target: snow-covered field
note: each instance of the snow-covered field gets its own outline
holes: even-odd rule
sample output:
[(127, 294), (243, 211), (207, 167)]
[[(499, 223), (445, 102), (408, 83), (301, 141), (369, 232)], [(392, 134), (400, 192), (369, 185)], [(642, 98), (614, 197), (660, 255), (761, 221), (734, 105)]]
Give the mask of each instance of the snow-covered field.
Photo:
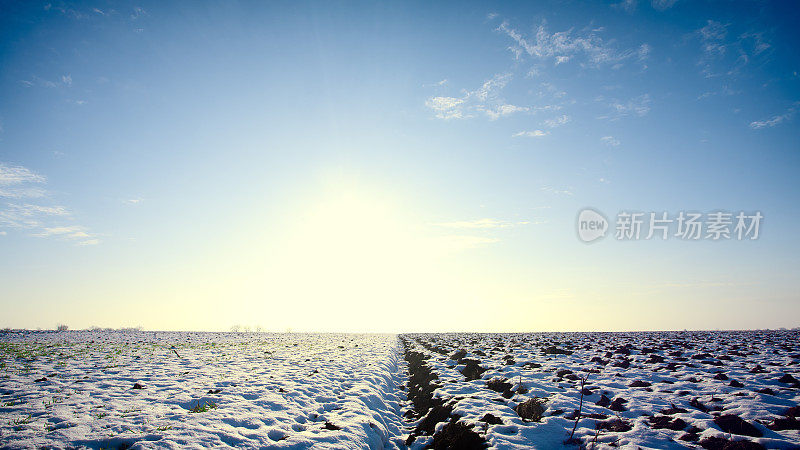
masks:
[(257, 448), (487, 448), (582, 448), (635, 447), (652, 448), (800, 448), (800, 381), (800, 333), (792, 331), (738, 332), (462, 334), (415, 334), (399, 335), (122, 332), (0, 332), (0, 448), (185, 448), (218, 447)]
[[(411, 373), (410, 392), (437, 420), (420, 419), (410, 444), (415, 449), (431, 444), (458, 442), (457, 446), (480, 445), (478, 437), (496, 448), (563, 448), (575, 427), (570, 445), (597, 448), (613, 446), (655, 448), (799, 448), (800, 391), (800, 332), (725, 332), (525, 334), (428, 334), (404, 336)], [(421, 379), (438, 386), (433, 390), (416, 391), (413, 384)]]
[(243, 448), (307, 448), (313, 445), (337, 448), (397, 448), (402, 446), (400, 372), (397, 336), (373, 335), (229, 333), (71, 332), (47, 333), (0, 333), (0, 448), (129, 448), (194, 448), (227, 446)]

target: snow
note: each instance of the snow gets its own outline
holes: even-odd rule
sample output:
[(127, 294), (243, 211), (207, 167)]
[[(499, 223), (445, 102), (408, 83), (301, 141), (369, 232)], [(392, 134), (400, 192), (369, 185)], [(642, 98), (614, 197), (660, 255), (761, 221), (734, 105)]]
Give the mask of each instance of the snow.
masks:
[[(401, 448), (401, 399), (397, 338), (390, 335), (224, 333), (81, 332), (25, 333), (2, 334), (2, 369), (0, 373), (0, 445), (5, 448), (50, 447), (55, 448), (131, 446), (135, 448), (197, 448), (225, 446), (251, 448), (308, 448), (311, 444), (328, 448)], [(341, 430), (325, 429), (326, 422)], [(138, 382), (144, 389), (132, 389)]]
[[(768, 426), (800, 402), (800, 385), (782, 377), (800, 378), (800, 333), (792, 331), (624, 333), (429, 334), (392, 335), (74, 331), (36, 332), (0, 332), (0, 448), (196, 448), (219, 447), (252, 448), (328, 448), (401, 449), (421, 417), (402, 418), (412, 407), (406, 400), (407, 369), (402, 342), (427, 357), (425, 363), (437, 377), (434, 395), (453, 407), (454, 420), (467, 424), (495, 449), (640, 447), (645, 448), (700, 448), (699, 441), (712, 437), (755, 442), (767, 448), (799, 448), (799, 430), (773, 430)], [(753, 426), (761, 437), (726, 433), (714, 420), (722, 415), (735, 415)], [(515, 406), (535, 396), (544, 399), (544, 415), (539, 421), (525, 421), (516, 413)], [(479, 380), (467, 381), (462, 373), (465, 359), (451, 357), (460, 349), (486, 369)], [(583, 377), (587, 388), (572, 444), (566, 444), (581, 400), (580, 381)], [(626, 431), (598, 430), (598, 425), (618, 418), (630, 427)], [(487, 380), (500, 379), (513, 386), (506, 393), (488, 389)], [(609, 400), (624, 399), (622, 412), (597, 403), (604, 394)], [(423, 448), (433, 442), (433, 436), (419, 434), (409, 448)], [(654, 427), (654, 420), (676, 421), (685, 421), (674, 429)], [(503, 422), (492, 425), (481, 420), (489, 412)], [(547, 349), (566, 350), (572, 354), (548, 354)], [(446, 422), (439, 422), (434, 431), (442, 431)]]
[[(576, 444), (596, 448), (613, 446), (651, 448), (699, 448), (698, 443), (682, 440), (690, 426), (699, 427), (698, 440), (714, 437), (736, 440), (747, 439), (769, 448), (799, 448), (800, 436), (797, 430), (773, 431), (766, 426), (800, 401), (800, 386), (776, 381), (786, 372), (799, 379), (800, 332), (778, 332), (566, 333), (514, 334), (426, 334), (405, 335), (414, 350), (428, 355), (427, 364), (438, 377), (439, 388), (432, 394), (454, 407), (453, 412), (482, 435), (494, 449), (563, 448), (576, 421), (569, 416), (579, 407), (581, 399), (580, 378), (587, 377), (585, 386), (593, 392), (583, 397), (582, 414), (575, 432)], [(763, 437), (740, 436), (724, 432), (713, 421), (720, 414), (734, 414), (754, 425)], [(515, 406), (534, 396), (546, 399), (544, 417), (538, 422), (524, 422), (515, 411)], [(477, 359), (487, 370), (479, 380), (467, 381), (460, 371), (464, 366), (450, 357), (458, 350), (466, 350), (466, 359)], [(678, 430), (654, 428), (649, 418), (674, 405), (687, 411), (667, 415), (669, 419), (683, 419), (687, 425)], [(630, 423), (631, 430), (622, 432), (596, 431), (597, 423), (618, 418)], [(506, 379), (513, 386), (508, 398), (486, 387), (486, 382), (494, 378)], [(602, 393), (610, 399), (623, 398), (625, 411), (613, 411), (597, 404)], [(501, 424), (493, 425), (480, 421), (487, 412), (503, 420)], [(551, 346), (571, 351), (572, 355), (544, 353), (543, 349)], [(688, 404), (695, 398), (713, 410), (705, 413)], [(411, 448), (423, 448), (432, 441), (426, 437), (415, 440)], [(613, 365), (624, 358), (630, 362), (628, 369)], [(651, 386), (630, 387), (635, 380), (645, 381)], [(742, 388), (730, 387), (731, 379), (742, 383)], [(765, 373), (753, 373), (757, 364), (765, 368)], [(774, 389), (774, 395), (758, 393), (765, 388)], [(562, 378), (555, 375), (562, 370), (572, 371)], [(715, 379), (718, 373), (725, 373), (726, 380)], [(516, 392), (520, 385), (528, 390), (525, 394)], [(599, 357), (602, 361), (590, 362), (593, 357)], [(676, 363), (672, 371), (666, 365)]]

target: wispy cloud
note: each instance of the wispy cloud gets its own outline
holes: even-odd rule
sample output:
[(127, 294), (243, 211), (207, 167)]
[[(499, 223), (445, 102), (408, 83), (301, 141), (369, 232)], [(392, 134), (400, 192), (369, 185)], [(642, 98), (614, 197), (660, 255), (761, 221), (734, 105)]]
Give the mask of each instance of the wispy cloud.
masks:
[(70, 74), (63, 74), (57, 81), (53, 81), (41, 78), (37, 76), (33, 76), (27, 80), (20, 80), (21, 84), (26, 87), (32, 87), (36, 86), (49, 88), (66, 87), (71, 87), (72, 83), (72, 78)]
[(513, 134), (512, 137), (542, 137), (547, 135), (548, 133), (542, 130), (538, 130), (526, 131), (521, 131)]
[[(544, 223), (539, 221), (520, 221), (504, 220), (489, 218), (483, 218), (479, 219), (437, 223), (431, 225), (453, 230), (457, 233), (471, 233), (486, 234), (494, 231), (533, 224)], [(480, 247), (499, 242), (499, 238), (494, 236), (480, 235), (472, 235), (457, 234), (453, 235), (447, 235), (436, 238), (445, 248), (453, 250), (462, 250)]]
[(437, 96), (427, 99), (425, 105), (435, 112), (436, 117), (442, 119), (461, 119), (484, 115), (493, 120), (519, 112), (529, 111), (529, 107), (513, 105), (506, 102), (500, 94), (502, 90), (512, 78), (511, 74), (506, 73), (496, 75), (483, 83), (480, 87), (474, 90), (462, 91), (462, 95), (458, 97), (446, 96)]
[(39, 230), (31, 234), (39, 237), (58, 236), (64, 236), (72, 238), (86, 238), (90, 237), (83, 227), (79, 226), (59, 226), (55, 227), (43, 227)]
[(620, 145), (620, 141), (612, 136), (604, 136), (600, 138), (601, 142), (609, 146), (613, 146), (615, 147)]
[(33, 216), (41, 214), (55, 216), (66, 216), (70, 215), (69, 211), (63, 206), (45, 206), (29, 204), (17, 205), (19, 204), (8, 204), (6, 206), (16, 211), (21, 215), (26, 216)]
[(728, 25), (717, 22), (712, 20), (708, 20), (706, 25), (698, 30), (701, 41), (702, 49), (702, 56), (699, 64), (701, 65), (703, 74), (708, 77), (715, 76), (712, 67), (712, 63), (717, 60), (722, 58), (727, 52), (727, 47), (725, 40), (728, 33), (727, 29)]
[(569, 188), (563, 189), (558, 189), (551, 186), (549, 186), (545, 185), (540, 188), (540, 190), (556, 195), (563, 196), (573, 196), (574, 194)]
[(487, 218), (472, 220), (440, 223), (434, 224), (441, 227), (464, 229), (498, 229), (530, 224), (532, 222), (526, 221), (507, 221)]
[(740, 35), (740, 42), (744, 44), (749, 44), (752, 50), (752, 54), (757, 55), (761, 54), (767, 51), (772, 47), (770, 43), (766, 40), (764, 33), (760, 32), (754, 32), (750, 31), (752, 32), (747, 32)]
[(701, 54), (697, 64), (700, 68), (703, 75), (708, 78), (736, 75), (746, 66), (750, 63), (752, 58), (766, 55), (771, 46), (764, 32), (751, 30), (741, 33), (732, 32), (733, 25), (729, 23), (723, 23), (712, 20), (707, 20), (706, 24), (694, 33), (700, 39), (701, 49)]
[(731, 96), (743, 93), (741, 91), (732, 89), (727, 83), (720, 88), (722, 89), (715, 91), (707, 91), (701, 94), (697, 98), (697, 100), (701, 100), (715, 96), (720, 95), (727, 96)]
[[(519, 60), (525, 59), (534, 62), (531, 66), (523, 68), (525, 81), (542, 77), (550, 62), (554, 65), (575, 64), (582, 66), (597, 66), (609, 64), (614, 69), (626, 61), (640, 61), (643, 65), (650, 52), (650, 48), (646, 43), (632, 49), (620, 49), (600, 36), (605, 30), (601, 27), (587, 28), (578, 31), (572, 30), (550, 33), (544, 21), (530, 37), (511, 27), (507, 21), (503, 21), (496, 30), (512, 40), (511, 48)], [(514, 72), (500, 73), (485, 81), (480, 87), (470, 90), (463, 90), (458, 94), (438, 94), (427, 99), (425, 105), (440, 119), (446, 120), (484, 117), (495, 120), (521, 113), (533, 114), (546, 111), (560, 111), (567, 106), (575, 104), (576, 100), (569, 98), (567, 92), (544, 80), (538, 80), (539, 89), (528, 90), (529, 95), (524, 102), (506, 99), (502, 93), (512, 91), (506, 88), (516, 76), (520, 66), (515, 64)], [(542, 126), (552, 128), (563, 125), (569, 121), (569, 116), (563, 115), (543, 122)], [(522, 133), (513, 136), (541, 137), (540, 133)]]
[(46, 3), (43, 8), (46, 11), (54, 11), (72, 19), (79, 20), (86, 20), (96, 16), (97, 14), (104, 15), (100, 10), (96, 8), (79, 10), (74, 8), (65, 6), (62, 2), (56, 2), (60, 4), (54, 5), (51, 3)]
[(558, 127), (564, 125), (569, 122), (570, 122), (571, 118), (567, 115), (561, 115), (554, 118), (548, 119), (543, 122), (544, 125), (550, 128)]
[(598, 29), (576, 31), (572, 29), (559, 32), (552, 32), (548, 31), (546, 22), (542, 22), (537, 28), (532, 36), (528, 36), (510, 26), (506, 20), (497, 29), (512, 39), (513, 43), (509, 48), (514, 54), (516, 59), (521, 59), (526, 56), (539, 60), (552, 61), (554, 65), (562, 64), (572, 60), (579, 60), (582, 65), (596, 67), (609, 64), (615, 66), (626, 61), (643, 61), (648, 57), (650, 49), (647, 43), (633, 49), (619, 50), (602, 38)]
[(30, 182), (35, 183), (41, 183), (46, 181), (45, 177), (34, 172), (22, 166), (10, 166), (0, 162), (0, 186), (5, 186), (26, 183)]
[(672, 8), (679, 0), (652, 0), (651, 3), (652, 7), (657, 10), (662, 11)]
[(480, 107), (478, 109), (484, 112), (491, 120), (495, 120), (501, 117), (513, 114), (513, 113), (529, 111), (529, 108), (510, 104), (498, 104), (500, 105)]
[[(65, 206), (41, 204), (27, 202), (21, 203), (7, 202), (0, 205), (0, 228), (24, 230), (37, 237), (55, 237), (71, 241), (81, 245), (90, 245), (99, 243), (98, 239), (94, 236), (83, 226), (63, 223), (74, 222), (74, 218), (69, 210)], [(46, 183), (45, 177), (23, 166), (17, 166), (0, 163), (0, 197), (16, 199), (47, 199), (49, 193), (40, 186)]]
[(443, 79), (437, 82), (427, 84), (423, 84), (423, 87), (440, 87), (444, 86), (448, 84), (448, 80), (447, 79)]
[(623, 0), (617, 3), (613, 3), (611, 6), (614, 8), (620, 9), (624, 11), (629, 13), (633, 13), (637, 8), (638, 4), (638, 0)]
[(45, 191), (36, 185), (45, 183), (46, 178), (22, 166), (11, 166), (0, 162), (0, 197), (19, 199), (26, 198), (39, 198), (45, 196)]
[(144, 8), (137, 6), (133, 8), (133, 11), (130, 16), (131, 20), (137, 20), (142, 17), (148, 15), (147, 11)]
[(795, 106), (790, 107), (785, 113), (771, 117), (767, 119), (756, 121), (754, 121), (749, 124), (750, 128), (758, 130), (758, 129), (769, 128), (774, 127), (788, 121), (792, 119), (796, 111), (796, 103)]
[[(70, 216), (69, 212), (63, 206), (44, 206), (28, 204), (24, 204), (6, 203), (4, 208), (0, 209), (0, 226), (13, 228), (34, 229), (44, 227), (44, 219), (48, 216), (62, 216), (66, 217)], [(39, 234), (43, 230), (38, 230), (35, 234)]]
[(644, 94), (625, 101), (621, 101), (617, 99), (607, 99), (601, 95), (595, 99), (600, 102), (606, 102), (610, 111), (608, 114), (598, 117), (600, 119), (619, 120), (618, 119), (631, 116), (645, 116), (651, 109), (651, 98), (649, 94)]
[(426, 102), (426, 106), (436, 112), (436, 117), (442, 119), (457, 119), (464, 118), (464, 111), (462, 106), (465, 100), (463, 98), (445, 97), (438, 96), (440, 97), (431, 97)]
[(0, 187), (0, 197), (11, 198), (15, 199), (32, 198), (41, 198), (45, 196), (47, 192), (43, 189), (34, 187), (24, 187), (4, 188)]

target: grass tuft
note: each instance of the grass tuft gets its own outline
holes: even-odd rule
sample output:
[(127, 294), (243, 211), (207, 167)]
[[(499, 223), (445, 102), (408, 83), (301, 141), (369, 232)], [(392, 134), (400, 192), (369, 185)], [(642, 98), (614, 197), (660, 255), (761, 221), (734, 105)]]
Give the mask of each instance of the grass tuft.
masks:
[(192, 413), (200, 413), (209, 411), (211, 409), (215, 409), (218, 407), (215, 403), (208, 401), (203, 401), (202, 403), (198, 400), (195, 406), (188, 410)]

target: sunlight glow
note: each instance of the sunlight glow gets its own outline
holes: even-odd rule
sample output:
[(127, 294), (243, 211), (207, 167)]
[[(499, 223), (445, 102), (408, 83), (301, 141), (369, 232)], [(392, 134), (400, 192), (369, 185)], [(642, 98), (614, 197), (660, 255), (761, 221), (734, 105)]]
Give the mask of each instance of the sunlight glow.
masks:
[(429, 235), (419, 226), (420, 222), (397, 208), (391, 200), (353, 190), (344, 190), (325, 195), (308, 207), (307, 212), (294, 219), (288, 239), (276, 253), (268, 270), (270, 283), (265, 288), (272, 306), (278, 305), (288, 313), (302, 304), (323, 312), (319, 318), (359, 329), (381, 328), (380, 316), (392, 309), (387, 305), (417, 305), (433, 302), (447, 293), (447, 278), (443, 272), (442, 260), (453, 248), (444, 240)]

